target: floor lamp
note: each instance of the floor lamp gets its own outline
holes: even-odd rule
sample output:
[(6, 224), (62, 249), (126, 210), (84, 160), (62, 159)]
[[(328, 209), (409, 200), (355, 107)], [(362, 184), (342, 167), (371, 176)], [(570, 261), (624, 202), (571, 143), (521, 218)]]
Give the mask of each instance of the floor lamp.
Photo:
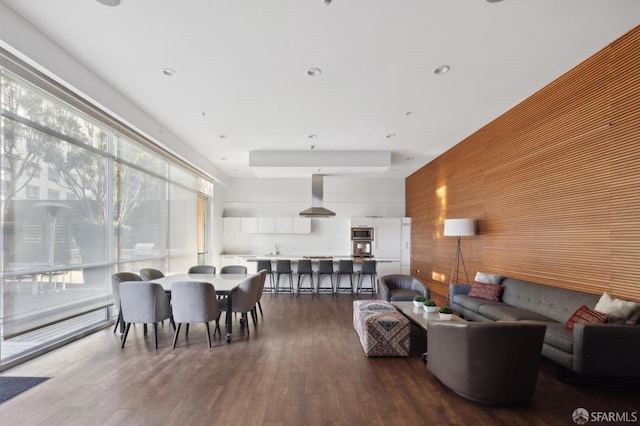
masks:
[[(456, 282), (458, 284), (459, 264), (461, 260), (463, 267), (467, 284), (469, 283), (469, 280), (461, 249), (461, 236), (470, 236), (475, 235), (474, 223), (473, 219), (463, 218), (465, 219), (445, 219), (443, 236), (455, 236), (457, 239), (457, 244), (456, 251), (452, 267), (450, 279), (450, 287), (454, 282), (454, 273), (455, 271)], [(449, 293), (447, 296), (447, 305), (449, 302)]]

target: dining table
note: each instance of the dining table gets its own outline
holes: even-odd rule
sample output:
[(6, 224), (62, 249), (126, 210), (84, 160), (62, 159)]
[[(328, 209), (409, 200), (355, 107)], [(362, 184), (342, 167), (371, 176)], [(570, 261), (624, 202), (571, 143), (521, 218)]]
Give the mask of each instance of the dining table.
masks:
[[(256, 276), (257, 274), (199, 274), (175, 274), (156, 279), (149, 281), (162, 285), (166, 293), (170, 294), (172, 283), (182, 281), (194, 281), (210, 283), (215, 287), (216, 295), (222, 295), (228, 298), (228, 306), (231, 307), (233, 295), (236, 291), (241, 283)], [(231, 343), (232, 331), (232, 312), (229, 308), (226, 312), (226, 334), (225, 339), (227, 343)]]

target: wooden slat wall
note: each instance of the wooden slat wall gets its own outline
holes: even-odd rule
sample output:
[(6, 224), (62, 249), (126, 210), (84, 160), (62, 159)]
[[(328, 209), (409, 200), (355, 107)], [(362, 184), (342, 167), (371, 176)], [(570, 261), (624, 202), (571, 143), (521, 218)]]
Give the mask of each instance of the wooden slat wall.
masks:
[(606, 291), (615, 296), (640, 302), (640, 30), (639, 26), (425, 166), (406, 179), (406, 214), (412, 218), (412, 273), (428, 283), (437, 300), (446, 300), (455, 246), (455, 238), (441, 236), (444, 218), (476, 218), (479, 235), (462, 238), (462, 248), (470, 280), (480, 270), (541, 283), (599, 294)]

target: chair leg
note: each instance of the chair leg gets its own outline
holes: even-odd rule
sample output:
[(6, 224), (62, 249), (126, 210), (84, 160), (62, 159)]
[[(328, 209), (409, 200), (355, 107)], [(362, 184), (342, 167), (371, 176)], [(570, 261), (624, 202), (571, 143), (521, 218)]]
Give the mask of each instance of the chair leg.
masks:
[(219, 321), (219, 316), (216, 320), (216, 326), (214, 330), (214, 334), (215, 334), (216, 330), (221, 337), (221, 331)]
[(261, 306), (261, 302), (259, 300), (257, 303), (260, 311), (260, 315), (263, 316), (263, 311)]
[(119, 310), (118, 317), (116, 321), (115, 326), (113, 330), (114, 334), (118, 328), (118, 327), (121, 323), (122, 319), (122, 314), (121, 310)]
[(148, 331), (147, 325), (146, 322), (143, 326), (144, 335), (146, 335)]
[(124, 348), (125, 344), (129, 331), (131, 324), (132, 323), (127, 323), (125, 329), (124, 333), (122, 337), (121, 348)]
[(257, 314), (255, 307), (250, 311), (251, 315), (254, 325), (255, 327), (257, 324), (257, 319), (258, 321)]
[(158, 332), (157, 323), (153, 323), (154, 335), (155, 348), (157, 349), (158, 347)]
[(174, 332), (174, 335), (172, 349), (175, 349), (179, 332), (180, 331), (181, 323), (177, 324), (177, 327)]
[(246, 312), (242, 314), (242, 315), (244, 319), (245, 327), (246, 325), (247, 335), (251, 334), (249, 329), (250, 329), (249, 325), (247, 312)]
[(211, 338), (210, 331), (209, 322), (205, 322), (205, 326), (208, 344), (209, 348), (213, 347), (212, 346), (211, 342)]
[(185, 337), (188, 337), (189, 327), (189, 323), (186, 323), (185, 332)]

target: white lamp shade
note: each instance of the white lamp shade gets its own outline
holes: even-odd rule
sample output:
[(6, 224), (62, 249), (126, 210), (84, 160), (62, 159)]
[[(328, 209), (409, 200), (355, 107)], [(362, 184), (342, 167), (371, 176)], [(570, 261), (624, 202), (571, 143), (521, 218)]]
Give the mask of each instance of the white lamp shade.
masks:
[(445, 219), (443, 236), (468, 236), (475, 235), (474, 220), (467, 218), (461, 219)]

